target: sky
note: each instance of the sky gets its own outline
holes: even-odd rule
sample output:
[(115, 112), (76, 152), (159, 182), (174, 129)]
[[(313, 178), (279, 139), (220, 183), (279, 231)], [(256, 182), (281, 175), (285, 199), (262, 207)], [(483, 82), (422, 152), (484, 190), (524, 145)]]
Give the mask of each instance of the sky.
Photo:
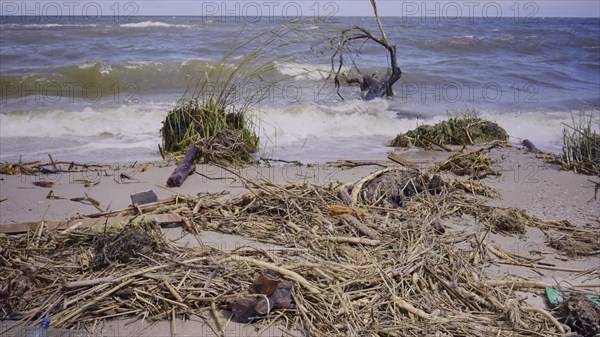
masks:
[[(239, 16), (262, 17), (281, 16), (289, 18), (324, 18), (332, 16), (373, 16), (370, 0), (343, 0), (339, 1), (317, 0), (234, 0), (197, 1), (187, 0), (143, 0), (139, 1), (131, 0), (111, 0), (81, 1), (69, 0), (61, 1), (3, 0), (0, 4), (0, 15), (95, 16), (99, 15), (110, 16), (159, 15), (173, 16), (182, 15), (207, 16)], [(474, 17), (487, 17), (491, 18), (508, 17), (526, 20), (531, 17), (600, 17), (600, 0), (561, 1), (553, 0), (530, 1), (516, 0), (500, 0), (492, 1), (482, 0), (448, 1), (414, 0), (410, 1), (398, 0), (377, 0), (380, 16), (457, 18)]]

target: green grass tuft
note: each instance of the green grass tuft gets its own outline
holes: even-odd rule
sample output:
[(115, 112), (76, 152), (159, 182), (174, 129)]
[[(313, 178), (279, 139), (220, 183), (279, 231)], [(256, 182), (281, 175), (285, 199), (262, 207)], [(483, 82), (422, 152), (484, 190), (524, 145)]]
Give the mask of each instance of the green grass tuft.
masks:
[(161, 131), (163, 142), (163, 149), (167, 152), (174, 154), (180, 154), (184, 152), (193, 144), (199, 144), (212, 140), (214, 141), (214, 137), (226, 130), (239, 133), (239, 140), (245, 144), (244, 149), (248, 152), (253, 153), (258, 151), (258, 138), (254, 132), (252, 122), (248, 116), (240, 111), (227, 113), (221, 106), (220, 108), (215, 99), (211, 99), (207, 102), (201, 102), (197, 99), (181, 100), (175, 108), (168, 113), (164, 121)]
[(272, 59), (273, 51), (284, 48), (291, 43), (290, 36), (294, 36), (293, 30), (283, 27), (263, 33), (245, 41), (241, 41), (221, 59), (220, 64), (203, 74), (203, 80), (199, 81), (189, 97), (181, 99), (165, 118), (161, 131), (163, 148), (166, 153), (177, 156), (183, 154), (192, 144), (200, 147), (203, 161), (227, 164), (241, 164), (253, 161), (252, 154), (257, 152), (259, 148), (254, 121), (251, 116), (254, 107), (268, 97), (270, 87), (275, 86), (277, 82), (266, 83), (264, 79), (276, 70), (276, 64)]

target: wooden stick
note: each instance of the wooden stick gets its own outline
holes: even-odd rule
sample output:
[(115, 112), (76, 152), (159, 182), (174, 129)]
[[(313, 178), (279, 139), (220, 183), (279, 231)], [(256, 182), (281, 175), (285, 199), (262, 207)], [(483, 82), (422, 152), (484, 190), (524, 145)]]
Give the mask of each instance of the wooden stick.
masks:
[(92, 299), (88, 302), (78, 309), (63, 317), (55, 322), (55, 325), (58, 326), (63, 323), (77, 316), (83, 312), (83, 311), (92, 306), (98, 302), (111, 295), (111, 294), (133, 282), (133, 279), (130, 279), (114, 287), (108, 291), (101, 295)]
[(200, 296), (202, 298), (205, 296), (206, 292), (209, 288), (212, 281), (216, 275), (217, 271), (218, 270), (213, 270), (205, 282), (202, 290)]
[(66, 283), (65, 283), (64, 287), (68, 289), (71, 288), (75, 288), (92, 286), (97, 285), (103, 283), (108, 283), (114, 281), (115, 277), (107, 277), (92, 279), (77, 281), (73, 281)]
[(372, 239), (377, 240), (379, 239), (379, 233), (375, 230), (369, 227), (361, 222), (353, 216), (347, 214), (343, 214), (339, 216), (339, 217), (343, 219), (346, 223), (352, 226), (360, 232), (365, 235)]
[(497, 262), (501, 264), (512, 265), (531, 268), (536, 269), (544, 269), (549, 270), (560, 271), (576, 273), (582, 273), (586, 271), (587, 270), (581, 269), (569, 268), (553, 266), (549, 266), (537, 264), (530, 264), (514, 262), (503, 261), (499, 261)]
[(88, 218), (97, 218), (111, 216), (115, 216), (127, 212), (131, 212), (131, 214), (135, 214), (137, 212), (138, 208), (144, 212), (150, 212), (160, 207), (168, 205), (174, 204), (177, 198), (173, 196), (166, 199), (160, 200), (155, 202), (142, 205), (138, 205), (137, 208), (132, 206), (125, 208), (113, 211), (91, 214), (85, 216)]
[(358, 198), (363, 186), (368, 182), (385, 173), (395, 171), (408, 171), (409, 169), (405, 167), (399, 167), (390, 167), (383, 169), (379, 170), (368, 175), (360, 180), (356, 184), (355, 182), (351, 195), (354, 206), (358, 205)]
[(487, 286), (504, 286), (512, 288), (544, 288), (542, 289), (548, 288), (553, 286), (548, 283), (539, 281), (521, 280), (489, 280), (481, 283)]
[(149, 272), (165, 268), (169, 265), (160, 265), (158, 266), (151, 267), (118, 277), (106, 277), (94, 279), (78, 281), (74, 281), (65, 283), (64, 287), (68, 289), (89, 286), (97, 285), (97, 284), (113, 282), (118, 282), (124, 279), (131, 278), (137, 276), (142, 275)]
[(353, 237), (345, 237), (335, 236), (337, 237), (329, 236), (331, 237), (326, 237), (327, 240), (339, 243), (345, 243), (360, 244), (372, 246), (377, 246), (382, 242), (379, 240), (374, 240), (365, 238)]
[(59, 171), (57, 166), (52, 157), (49, 152), (48, 155), (48, 156), (50, 160), (52, 166), (54, 170), (55, 171)]
[(169, 299), (163, 296), (162, 296), (155, 294), (150, 293), (140, 289), (135, 289), (135, 291), (143, 294), (150, 297), (154, 297), (161, 300), (174, 305), (179, 306), (180, 306), (185, 309), (189, 309), (189, 308), (186, 304), (177, 302)]
[(192, 145), (188, 150), (185, 156), (181, 165), (177, 167), (168, 179), (166, 183), (167, 187), (180, 187), (190, 174), (195, 171), (195, 163), (197, 159), (201, 156), (201, 151), (196, 145)]
[(428, 142), (448, 152), (452, 152), (453, 151), (452, 149), (445, 146), (437, 142), (436, 142), (428, 137), (424, 135), (421, 135), (419, 136)]
[(384, 30), (379, 16), (375, 0), (371, 0), (371, 2), (378, 26), (382, 35), (382, 40), (387, 44), (389, 44), (389, 41), (387, 35)]
[(211, 309), (211, 311), (215, 319), (215, 321), (217, 325), (220, 336), (224, 337), (225, 335), (225, 329), (226, 327), (216, 305), (215, 301), (211, 301), (210, 305)]
[(347, 191), (347, 185), (342, 185), (338, 190), (338, 194), (341, 199), (349, 206), (352, 206), (353, 202), (353, 201), (348, 192)]
[(172, 308), (174, 309), (170, 312), (172, 312), (171, 323), (171, 337), (176, 337), (177, 334), (176, 329), (176, 321), (175, 323), (176, 316), (175, 314), (176, 308)]
[(541, 308), (535, 307), (524, 307), (523, 310), (527, 312), (534, 312), (542, 314), (544, 316), (551, 322), (555, 325), (561, 334), (565, 334), (566, 332), (563, 327), (561, 323), (556, 320), (550, 313), (545, 310)]
[[(45, 227), (49, 230), (60, 229), (65, 228), (62, 234), (66, 234), (75, 229), (91, 228), (99, 226), (110, 225), (122, 222), (126, 222), (131, 220), (134, 216), (114, 216), (107, 218), (89, 218), (77, 219), (69, 221), (45, 221)], [(13, 234), (24, 233), (40, 225), (36, 222), (25, 222), (27, 223), (3, 224), (0, 225), (0, 233), (9, 234)], [(146, 218), (155, 220), (159, 225), (173, 223), (178, 223), (182, 222), (182, 218), (178, 214), (172, 213), (166, 213), (162, 214), (152, 214), (144, 215)]]
[(238, 262), (243, 262), (257, 266), (263, 268), (270, 269), (279, 273), (299, 283), (309, 290), (312, 294), (320, 294), (321, 290), (314, 286), (308, 281), (303, 277), (297, 273), (267, 262), (253, 259), (251, 258), (234, 255), (219, 261), (219, 264), (233, 261)]
[(393, 297), (394, 304), (395, 304), (402, 309), (419, 317), (423, 319), (429, 320), (441, 323), (446, 323), (450, 320), (442, 318), (433, 316), (413, 306), (409, 303), (396, 296)]
[(163, 283), (167, 288), (173, 297), (175, 297), (176, 300), (180, 302), (183, 302), (183, 299), (173, 286), (166, 280)]
[(397, 154), (391, 154), (386, 157), (394, 162), (409, 168), (419, 169), (419, 166), (416, 164), (408, 160)]

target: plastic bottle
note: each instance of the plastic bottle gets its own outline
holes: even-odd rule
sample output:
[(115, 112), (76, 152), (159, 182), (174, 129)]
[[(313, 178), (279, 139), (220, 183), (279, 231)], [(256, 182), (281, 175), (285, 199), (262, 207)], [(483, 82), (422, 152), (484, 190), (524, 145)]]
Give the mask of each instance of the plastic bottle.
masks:
[(45, 317), (42, 321), (39, 327), (34, 330), (29, 332), (25, 337), (48, 337), (48, 328), (51, 322), (51, 318)]

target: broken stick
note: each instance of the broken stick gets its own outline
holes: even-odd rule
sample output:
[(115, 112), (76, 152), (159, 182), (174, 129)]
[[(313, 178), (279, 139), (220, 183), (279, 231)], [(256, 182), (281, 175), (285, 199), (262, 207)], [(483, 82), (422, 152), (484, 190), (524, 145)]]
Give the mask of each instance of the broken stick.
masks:
[(166, 183), (167, 187), (180, 187), (190, 174), (195, 173), (195, 164), (196, 160), (200, 157), (201, 153), (200, 149), (196, 145), (192, 145), (188, 150), (184, 158), (182, 163), (177, 167), (168, 179)]

